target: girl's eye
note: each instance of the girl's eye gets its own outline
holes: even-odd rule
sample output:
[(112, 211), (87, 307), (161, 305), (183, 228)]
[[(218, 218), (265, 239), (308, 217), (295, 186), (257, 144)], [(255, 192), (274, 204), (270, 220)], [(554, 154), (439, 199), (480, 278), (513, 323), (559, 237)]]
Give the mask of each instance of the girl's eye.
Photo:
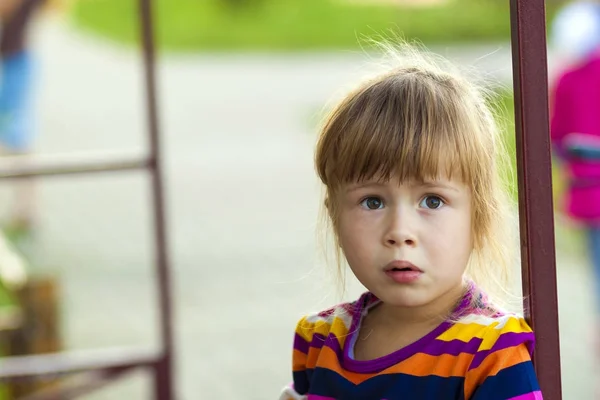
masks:
[(437, 209), (441, 207), (444, 203), (444, 201), (438, 196), (432, 195), (428, 195), (421, 201), (420, 206), (423, 207), (430, 209)]
[(376, 197), (368, 197), (363, 200), (360, 204), (364, 207), (370, 210), (380, 209), (383, 208), (383, 202), (380, 198)]

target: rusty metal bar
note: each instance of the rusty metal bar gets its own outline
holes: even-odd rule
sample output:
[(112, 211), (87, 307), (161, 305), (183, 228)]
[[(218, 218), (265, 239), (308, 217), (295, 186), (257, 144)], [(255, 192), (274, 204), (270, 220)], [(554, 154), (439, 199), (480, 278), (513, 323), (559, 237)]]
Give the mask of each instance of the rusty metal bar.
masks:
[(158, 351), (143, 349), (120, 349), (107, 349), (57, 353), (53, 354), (9, 357), (3, 358), (0, 367), (0, 382), (44, 376), (48, 375), (71, 374), (85, 371), (118, 369), (119, 370), (141, 367), (152, 367), (160, 359)]
[(48, 176), (113, 172), (148, 169), (155, 162), (149, 157), (145, 156), (110, 153), (92, 152), (90, 153), (82, 153), (47, 156), (8, 156), (0, 158), (0, 179), (18, 179)]
[(82, 395), (88, 394), (102, 387), (112, 380), (121, 375), (119, 372), (112, 374), (100, 371), (82, 373), (61, 381), (59, 386), (53, 386), (37, 391), (34, 393), (20, 398), (19, 400), (54, 400), (75, 399)]
[(548, 91), (545, 17), (544, 0), (510, 0), (511, 26), (517, 158), (523, 289), (525, 300), (525, 314), (536, 335), (536, 344), (533, 361), (545, 400), (557, 400), (562, 398), (561, 383), (557, 289), (555, 257), (551, 167), (548, 110)]
[(151, 165), (154, 218), (154, 231), (156, 274), (158, 294), (160, 329), (160, 337), (163, 353), (156, 366), (154, 378), (155, 386), (155, 399), (160, 400), (170, 400), (174, 398), (173, 375), (173, 336), (172, 329), (171, 300), (168, 249), (165, 215), (164, 194), (164, 184), (162, 166), (162, 159), (157, 106), (157, 94), (155, 74), (155, 49), (152, 0), (139, 0), (140, 22), (146, 91), (146, 101), (150, 152), (150, 156), (155, 162)]
[(63, 380), (58, 387), (53, 386), (48, 388), (43, 389), (32, 394), (19, 399), (20, 400), (56, 400), (75, 399), (93, 392), (117, 379), (123, 378), (127, 373), (133, 371), (130, 369), (121, 369), (123, 370), (100, 371), (84, 372)]

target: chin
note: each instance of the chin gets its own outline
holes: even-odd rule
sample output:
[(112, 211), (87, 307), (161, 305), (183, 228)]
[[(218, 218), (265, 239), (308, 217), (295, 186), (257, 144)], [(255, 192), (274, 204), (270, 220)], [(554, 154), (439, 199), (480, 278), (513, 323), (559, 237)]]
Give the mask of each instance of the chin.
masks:
[(380, 297), (376, 292), (375, 294), (381, 301), (391, 306), (400, 307), (420, 307), (429, 303), (433, 300), (434, 296), (433, 294), (423, 293), (422, 290), (411, 290), (411, 288), (405, 288), (408, 290), (404, 290), (399, 288), (396, 290), (383, 290)]

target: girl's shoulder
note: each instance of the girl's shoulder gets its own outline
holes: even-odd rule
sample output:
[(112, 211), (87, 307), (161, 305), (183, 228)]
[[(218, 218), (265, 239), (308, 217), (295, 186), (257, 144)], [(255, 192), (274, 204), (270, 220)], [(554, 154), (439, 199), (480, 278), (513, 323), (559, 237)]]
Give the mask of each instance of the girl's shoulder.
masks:
[(486, 294), (473, 285), (466, 297), (465, 305), (455, 319), (453, 325), (442, 335), (449, 340), (458, 339), (463, 342), (468, 342), (473, 345), (480, 344), (479, 349), (489, 352), (489, 350), (524, 345), (531, 354), (535, 341), (532, 329), (522, 315), (499, 308), (490, 302)]
[(341, 352), (344, 344), (355, 324), (362, 314), (363, 310), (375, 300), (374, 296), (367, 292), (356, 301), (339, 304), (323, 311), (307, 314), (298, 321), (295, 332), (293, 348), (293, 371), (294, 381), (293, 388), (288, 388), (281, 399), (304, 398), (298, 394), (307, 394), (311, 385), (310, 372), (315, 369), (322, 353), (332, 354), (335, 359)]
[(504, 312), (497, 312), (492, 314), (477, 312), (473, 312), (462, 317), (447, 331), (441, 339), (448, 343), (459, 343), (461, 351), (468, 356), (469, 363), (465, 371), (465, 398), (481, 399), (514, 398), (541, 398), (539, 387), (531, 359), (535, 345), (535, 338), (531, 328), (522, 316), (514, 313)]
[(322, 311), (310, 313), (302, 317), (298, 322), (296, 328), (297, 339), (302, 339), (309, 343), (314, 342), (315, 336), (320, 339), (326, 339), (331, 333), (340, 338), (347, 336), (352, 326), (353, 322), (371, 302), (378, 301), (373, 295), (368, 292), (362, 295), (356, 300), (351, 302), (341, 303)]
[(528, 338), (533, 332), (529, 325), (523, 317), (517, 314), (511, 313), (484, 314), (476, 313), (472, 313), (463, 316), (455, 322), (456, 329), (460, 331), (470, 331), (474, 334), (484, 334), (488, 336), (498, 336), (502, 334), (527, 334)]
[(525, 319), (520, 315), (512, 312), (493, 310), (495, 309), (486, 307), (485, 309), (474, 308), (471, 312), (466, 313), (456, 320), (452, 326), (443, 334), (445, 340), (459, 340), (464, 343), (467, 343), (474, 347), (471, 349), (476, 353), (483, 352), (486, 356), (496, 351), (515, 347), (524, 346), (531, 357), (535, 343), (535, 337), (531, 328)]

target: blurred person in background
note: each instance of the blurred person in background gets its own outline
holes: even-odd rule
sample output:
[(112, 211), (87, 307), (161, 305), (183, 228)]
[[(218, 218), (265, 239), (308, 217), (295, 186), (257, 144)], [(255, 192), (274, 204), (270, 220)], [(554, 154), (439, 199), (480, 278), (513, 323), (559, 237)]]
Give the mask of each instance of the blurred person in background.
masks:
[(580, 61), (585, 58), (597, 47), (600, 40), (600, 1), (596, 0), (580, 0), (568, 2), (558, 11), (550, 27), (549, 38), (550, 45), (557, 51), (560, 62), (563, 66), (567, 67)]
[[(33, 149), (34, 133), (33, 103), (34, 73), (34, 57), (30, 48), (28, 38), (28, 31), (34, 17), (35, 12), (44, 0), (0, 0), (0, 154), (24, 156), (31, 154)], [(9, 229), (19, 232), (24, 231), (29, 231), (34, 221), (34, 201), (35, 193), (33, 180), (23, 180), (15, 184), (15, 195), (13, 209), (10, 216)]]
[[(596, 315), (600, 316), (600, 1), (579, 1), (568, 4), (560, 11), (551, 27), (550, 44), (555, 47), (560, 58), (561, 70), (551, 88), (550, 93), (551, 123), (551, 137), (554, 151), (565, 180), (564, 198), (562, 207), (569, 217), (584, 229), (594, 276)], [(597, 321), (595, 336), (600, 332), (600, 317)], [(596, 344), (600, 347), (600, 339)]]

